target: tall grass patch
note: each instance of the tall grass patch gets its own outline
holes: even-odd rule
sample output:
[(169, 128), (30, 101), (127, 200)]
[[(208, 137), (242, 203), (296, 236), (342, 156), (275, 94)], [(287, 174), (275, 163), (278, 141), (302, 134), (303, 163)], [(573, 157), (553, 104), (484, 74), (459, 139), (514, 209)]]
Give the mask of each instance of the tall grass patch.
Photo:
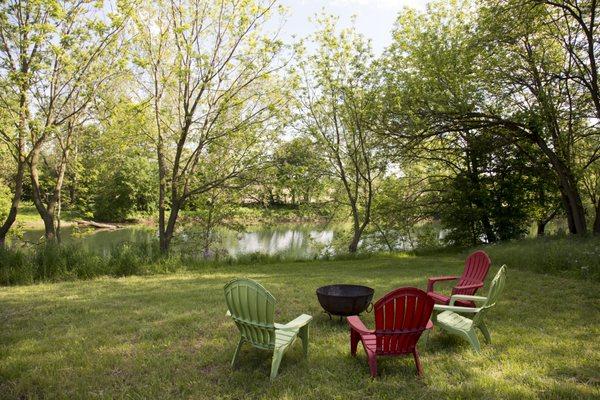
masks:
[(163, 258), (158, 250), (158, 246), (154, 243), (147, 242), (133, 243), (126, 242), (115, 246), (101, 254), (88, 249), (80, 244), (67, 244), (63, 245), (51, 244), (41, 245), (29, 248), (0, 249), (0, 285), (7, 285), (28, 284), (36, 282), (73, 280), (78, 279), (89, 279), (100, 276), (113, 276), (117, 277), (162, 272), (170, 272), (172, 268), (165, 269), (161, 262)]
[(600, 280), (600, 237), (546, 237), (529, 239), (486, 246), (485, 250), (490, 256), (495, 265), (507, 264), (513, 268), (526, 269), (536, 272), (566, 275), (588, 279)]

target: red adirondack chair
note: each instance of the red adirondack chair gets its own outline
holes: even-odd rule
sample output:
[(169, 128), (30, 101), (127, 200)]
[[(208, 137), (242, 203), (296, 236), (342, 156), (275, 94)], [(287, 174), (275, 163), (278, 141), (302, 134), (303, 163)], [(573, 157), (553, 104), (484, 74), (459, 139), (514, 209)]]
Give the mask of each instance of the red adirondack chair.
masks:
[[(491, 262), (489, 257), (485, 252), (480, 250), (475, 252), (468, 256), (465, 262), (465, 267), (462, 276), (447, 276), (428, 278), (428, 283), (427, 294), (438, 304), (449, 305), (450, 297), (434, 291), (434, 284), (439, 281), (459, 280), (457, 284), (452, 290), (452, 295), (456, 294), (467, 295), (474, 295), (476, 291), (484, 285), (484, 281), (487, 275)], [(454, 305), (466, 307), (476, 307), (472, 301), (457, 300)]]
[(423, 291), (416, 288), (409, 287), (397, 289), (387, 294), (376, 302), (374, 306), (375, 320), (375, 330), (368, 330), (358, 316), (351, 316), (346, 319), (350, 325), (351, 343), (351, 355), (356, 356), (358, 342), (361, 341), (367, 355), (370, 368), (371, 376), (375, 377), (377, 373), (377, 356), (413, 355), (419, 376), (422, 376), (423, 372), (416, 345), (421, 335), (426, 329), (431, 329), (433, 325), (430, 319), (434, 304), (433, 300)]

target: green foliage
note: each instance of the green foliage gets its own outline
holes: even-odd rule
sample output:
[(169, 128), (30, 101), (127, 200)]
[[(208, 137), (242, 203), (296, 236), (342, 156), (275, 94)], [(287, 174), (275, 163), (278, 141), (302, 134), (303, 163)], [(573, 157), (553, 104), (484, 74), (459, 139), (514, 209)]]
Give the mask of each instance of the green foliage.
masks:
[(383, 179), (380, 185), (379, 192), (374, 201), (371, 232), (373, 237), (390, 251), (398, 250), (398, 244), (411, 248), (423, 246), (427, 247), (436, 246), (437, 236), (433, 241), (423, 230), (423, 224), (429, 218), (429, 211), (425, 204), (426, 195), (422, 190), (426, 187), (418, 182), (419, 177), (414, 174), (400, 176), (389, 176)]
[(205, 259), (217, 259), (228, 256), (226, 249), (222, 248), (221, 238), (219, 229), (224, 227), (237, 232), (244, 231), (246, 222), (238, 214), (241, 209), (235, 205), (239, 202), (239, 197), (233, 190), (214, 189), (210, 191), (197, 196), (187, 206), (190, 210), (186, 212), (184, 217), (180, 218), (179, 229), (186, 232), (184, 237), (178, 237), (174, 244), (177, 252), (181, 252), (190, 255), (194, 254)]
[(156, 166), (144, 157), (125, 158), (122, 163), (107, 171), (108, 175), (101, 180), (96, 188), (93, 213), (94, 218), (100, 221), (123, 221), (137, 213), (149, 214), (156, 210), (157, 194), (155, 189), (157, 180), (156, 173)]
[(467, 173), (461, 173), (449, 182), (445, 182), (448, 186), (442, 190), (439, 211), (443, 228), (450, 230), (445, 240), (455, 245), (473, 245), (481, 241), (493, 242), (497, 240), (509, 240), (523, 237), (526, 232), (527, 224), (529, 219), (528, 210), (529, 200), (527, 196), (526, 182), (519, 173), (494, 169), (493, 171), (475, 176)]
[(324, 174), (331, 178), (332, 185), (331, 196), (338, 202), (345, 205), (352, 219), (352, 234), (348, 246), (349, 252), (356, 252), (361, 237), (370, 222), (373, 199), (376, 195), (379, 181), (384, 174), (388, 163), (384, 156), (381, 138), (374, 129), (379, 115), (379, 107), (377, 63), (369, 41), (352, 29), (338, 30), (336, 18), (324, 15), (318, 19), (321, 28), (312, 37), (317, 46), (316, 50), (301, 61), (299, 68), (305, 79), (297, 97), (300, 104), (299, 117), (303, 130), (309, 134), (321, 158), (326, 160)]
[(323, 177), (326, 166), (324, 164), (325, 161), (320, 155), (317, 148), (310, 138), (306, 137), (297, 137), (289, 141), (285, 141), (278, 146), (273, 155), (273, 166), (275, 170), (275, 182), (279, 193), (278, 197), (289, 198), (292, 205), (300, 203), (305, 204), (309, 204), (312, 199), (318, 199), (323, 189)]
[(149, 124), (147, 112), (138, 104), (129, 100), (120, 92), (102, 95), (103, 107), (99, 112), (103, 116), (98, 126), (88, 127), (78, 138), (74, 160), (67, 174), (65, 185), (69, 203), (89, 218), (94, 218), (104, 221), (122, 221), (143, 214), (149, 214), (156, 210), (157, 196), (157, 167), (143, 131)]
[(9, 210), (11, 206), (12, 194), (9, 188), (5, 185), (0, 178), (0, 224), (2, 223), (8, 214)]

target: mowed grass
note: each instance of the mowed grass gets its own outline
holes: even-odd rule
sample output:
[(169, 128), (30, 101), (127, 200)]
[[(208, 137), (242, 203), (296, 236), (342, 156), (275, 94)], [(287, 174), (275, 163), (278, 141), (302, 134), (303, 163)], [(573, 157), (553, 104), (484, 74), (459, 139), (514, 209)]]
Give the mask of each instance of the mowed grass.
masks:
[[(447, 256), (385, 257), (362, 260), (273, 264), (261, 266), (222, 266), (195, 273), (117, 278), (0, 288), (0, 398), (42, 398), (271, 399), (496, 399), (546, 398), (551, 399), (600, 399), (600, 291), (597, 282), (540, 274), (508, 267), (507, 289), (489, 321), (493, 344), (484, 346), (482, 354), (475, 354), (466, 342), (435, 329), (426, 347), (423, 340), (419, 345), (426, 377), (417, 378), (412, 357), (383, 358), (379, 363), (380, 377), (371, 380), (363, 348), (354, 359), (350, 356), (348, 326), (324, 316), (314, 293), (318, 286), (339, 282), (365, 284), (375, 288), (375, 300), (397, 286), (426, 287), (426, 277), (461, 273), (463, 256)], [(308, 360), (303, 358), (299, 341), (285, 354), (277, 380), (269, 382), (270, 354), (245, 345), (237, 369), (230, 369), (230, 361), (239, 336), (233, 323), (225, 314), (222, 286), (235, 276), (248, 276), (261, 282), (278, 298), (277, 321), (285, 323), (303, 312), (314, 315)], [(494, 264), (488, 282), (500, 266)], [(372, 325), (372, 313), (363, 317)]]

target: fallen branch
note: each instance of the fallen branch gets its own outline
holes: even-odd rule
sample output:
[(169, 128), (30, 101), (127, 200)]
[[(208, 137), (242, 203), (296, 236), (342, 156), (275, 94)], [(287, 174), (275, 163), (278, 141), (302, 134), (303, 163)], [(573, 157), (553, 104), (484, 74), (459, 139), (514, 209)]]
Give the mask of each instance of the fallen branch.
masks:
[(92, 227), (98, 229), (105, 229), (114, 230), (122, 228), (122, 226), (104, 223), (97, 222), (93, 221), (78, 220), (74, 222), (80, 226), (85, 226)]

